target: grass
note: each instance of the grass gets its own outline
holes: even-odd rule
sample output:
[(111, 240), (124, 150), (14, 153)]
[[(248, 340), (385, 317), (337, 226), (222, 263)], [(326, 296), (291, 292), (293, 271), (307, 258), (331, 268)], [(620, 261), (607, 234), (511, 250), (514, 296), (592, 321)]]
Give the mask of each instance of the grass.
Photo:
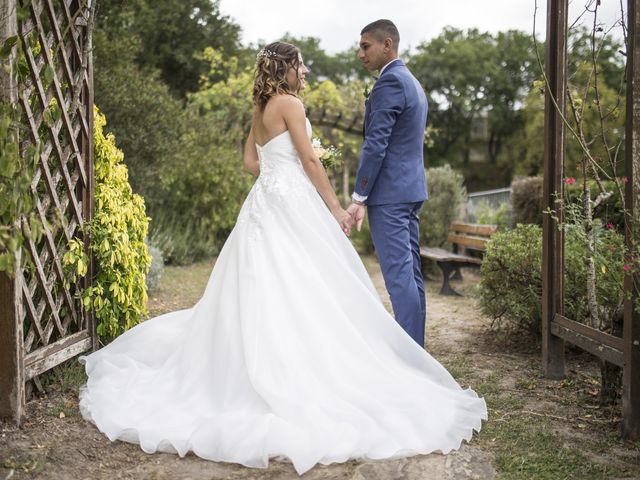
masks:
[(79, 414), (76, 400), (63, 399), (63, 400), (58, 401), (54, 404), (48, 409), (48, 414), (55, 417), (62, 418), (74, 416)]
[(513, 418), (500, 422), (489, 423), (484, 434), (485, 439), (489, 438), (494, 445), (491, 449), (495, 459), (495, 466), (499, 472), (498, 478), (514, 480), (546, 479), (553, 480), (561, 478), (590, 479), (606, 479), (612, 476), (624, 476), (625, 472), (610, 466), (598, 464), (589, 460), (582, 452), (575, 448), (567, 448), (548, 420), (537, 421), (533, 426), (529, 418), (525, 416), (521, 418)]
[(77, 393), (79, 389), (86, 381), (86, 377), (83, 365), (79, 363), (78, 358), (75, 357), (46, 372), (40, 377), (41, 382), (45, 390), (49, 390), (54, 389), (63, 393)]
[(166, 266), (164, 270), (163, 275), (157, 287), (153, 290), (149, 292), (149, 297), (148, 308), (150, 317), (154, 317), (164, 313), (193, 306), (201, 297), (213, 267), (215, 259), (208, 259), (193, 264), (189, 266)]
[[(541, 480), (574, 479), (589, 480), (619, 478), (640, 478), (640, 447), (621, 440), (615, 432), (592, 432), (593, 426), (582, 423), (575, 425), (565, 421), (554, 412), (548, 412), (543, 407), (540, 412), (528, 397), (530, 390), (539, 386), (537, 380), (518, 379), (514, 390), (505, 389), (498, 375), (492, 373), (479, 380), (476, 391), (486, 399), (489, 412), (489, 421), (484, 424), (481, 433), (477, 436), (478, 444), (492, 455), (499, 480)], [(573, 397), (574, 391), (567, 388), (573, 384), (572, 380), (559, 383), (561, 388), (566, 389), (566, 395)], [(626, 453), (612, 458), (611, 451), (621, 447)], [(585, 429), (584, 435), (580, 435), (576, 430)]]
[[(23, 455), (15, 456), (10, 456), (1, 460), (0, 466), (10, 472), (23, 472), (21, 473), (32, 475), (43, 471), (45, 466), (45, 461), (41, 456), (37, 456), (27, 454)], [(6, 479), (12, 477), (14, 473), (7, 473)]]
[(538, 383), (537, 379), (533, 378), (518, 378), (516, 381), (516, 387), (523, 390), (532, 390), (538, 387)]
[(449, 372), (454, 378), (459, 379), (468, 377), (472, 374), (471, 362), (470, 358), (465, 356), (455, 356), (442, 362), (446, 367)]

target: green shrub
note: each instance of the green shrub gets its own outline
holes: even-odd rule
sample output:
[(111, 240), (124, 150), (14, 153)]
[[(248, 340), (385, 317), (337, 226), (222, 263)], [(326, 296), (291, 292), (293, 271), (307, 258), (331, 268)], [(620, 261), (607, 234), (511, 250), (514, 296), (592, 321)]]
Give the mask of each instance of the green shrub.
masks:
[[(543, 177), (528, 177), (512, 181), (511, 199), (514, 224), (527, 223), (542, 225), (543, 205)], [(601, 219), (604, 224), (611, 223), (620, 229), (624, 226), (624, 210), (622, 198), (614, 181), (602, 181), (604, 188), (608, 191), (613, 192), (613, 195), (594, 210), (594, 217)], [(580, 202), (583, 186), (581, 182), (569, 183), (565, 182), (564, 188), (566, 197), (569, 202)], [(593, 200), (597, 197), (599, 190), (595, 181), (591, 180), (589, 186)]]
[(509, 203), (505, 202), (501, 203), (497, 208), (493, 207), (487, 200), (480, 202), (474, 209), (474, 222), (479, 224), (488, 225), (497, 225), (499, 230), (505, 230), (511, 228), (511, 216)]
[[(216, 255), (233, 227), (242, 204), (253, 182), (252, 176), (244, 171), (242, 164), (243, 148), (248, 132), (247, 128), (251, 119), (253, 78), (250, 70), (239, 70), (228, 65), (231, 73), (225, 81), (203, 84), (203, 88), (190, 96), (183, 117), (185, 123), (180, 141), (181, 148), (175, 154), (174, 160), (162, 166), (159, 175), (159, 196), (150, 207), (149, 212), (153, 220), (150, 228), (152, 242), (162, 250), (168, 263), (185, 264)], [(214, 64), (219, 57), (217, 52), (209, 49), (204, 53)]]
[(542, 293), (541, 268), (542, 236), (540, 227), (532, 224), (519, 224), (516, 228), (510, 231), (495, 233), (487, 244), (481, 271), (482, 275), (480, 285), (480, 303), (482, 311), (496, 321), (507, 320), (515, 322), (520, 326), (535, 331), (539, 329), (541, 314), (541, 297)]
[(519, 179), (513, 181), (511, 187), (512, 191), (511, 196), (512, 212), (513, 224), (532, 224), (541, 225), (543, 208), (542, 200), (543, 194), (543, 177), (527, 177)]
[[(624, 203), (616, 184), (614, 181), (605, 180), (601, 183), (607, 191), (612, 192), (612, 196), (607, 200), (594, 209), (594, 218), (600, 219), (605, 225), (609, 223), (613, 224), (619, 231), (623, 231), (625, 218), (624, 211)], [(568, 201), (572, 203), (582, 204), (583, 192), (583, 183), (578, 181), (574, 183), (565, 184), (565, 195)], [(588, 182), (592, 198), (594, 201), (600, 191), (598, 185), (593, 179)], [(622, 188), (624, 192), (624, 184)]]
[[(215, 224), (213, 219), (208, 215), (200, 219), (196, 218), (188, 210), (183, 217), (167, 209), (165, 212), (159, 211), (154, 215), (151, 226), (150, 241), (161, 249), (166, 263), (176, 265), (187, 265), (205, 258), (210, 258), (218, 254), (234, 224), (227, 224), (224, 229), (220, 223)], [(237, 211), (232, 211), (231, 215), (239, 210), (239, 206)]]
[(151, 262), (148, 274), (146, 276), (146, 283), (148, 292), (154, 290), (157, 286), (162, 276), (164, 269), (164, 260), (162, 252), (157, 246), (150, 244), (148, 247), (151, 258)]
[(118, 139), (118, 148), (124, 152), (124, 160), (128, 168), (129, 182), (134, 190), (144, 197), (146, 205), (150, 209), (162, 196), (160, 180), (164, 166), (179, 162), (178, 154), (183, 147), (181, 137), (184, 130), (184, 106), (182, 101), (173, 97), (166, 84), (161, 80), (159, 71), (139, 66), (137, 60), (144, 54), (140, 40), (130, 35), (110, 34), (103, 27), (113, 27), (113, 25), (100, 25), (94, 32), (94, 80), (97, 104), (110, 123), (104, 127)]
[(464, 178), (460, 173), (454, 170), (448, 165), (426, 169), (427, 182), (429, 193), (429, 198), (425, 203), (421, 211), (421, 221), (420, 236), (422, 245), (440, 247), (447, 243), (448, 229), (450, 223), (461, 218), (463, 208), (467, 200), (466, 188), (463, 184)]
[(238, 213), (253, 181), (253, 177), (243, 170), (241, 148), (219, 137), (225, 128), (213, 113), (200, 113), (190, 110), (191, 126), (183, 139), (183, 148), (179, 155), (180, 161), (163, 169), (163, 197), (149, 210), (153, 220), (151, 226), (151, 239), (163, 252), (167, 263), (185, 264), (216, 255), (235, 224)]
[[(92, 283), (82, 294), (85, 307), (93, 310), (98, 323), (97, 330), (101, 339), (108, 340), (114, 338), (138, 323), (147, 316), (147, 290), (145, 279), (151, 260), (145, 240), (149, 220), (145, 213), (144, 199), (133, 192), (128, 181), (127, 167), (123, 163), (123, 153), (116, 147), (113, 135), (104, 135), (105, 118), (96, 108), (94, 112), (95, 202), (94, 218), (86, 225), (91, 235), (90, 249), (95, 258), (96, 269)], [(74, 239), (69, 244), (69, 251), (64, 255), (63, 262), (72, 279), (86, 274), (88, 261), (80, 239)]]
[[(482, 311), (493, 319), (500, 327), (508, 323), (538, 333), (540, 332), (542, 316), (542, 279), (541, 275), (542, 257), (542, 228), (533, 224), (519, 224), (514, 230), (496, 233), (487, 244), (487, 248), (481, 270), (482, 276), (480, 284), (480, 303)], [(623, 237), (613, 229), (605, 229), (596, 221), (596, 254), (597, 296), (602, 318), (610, 319), (621, 304), (623, 297), (622, 287), (623, 269)], [(565, 227), (565, 316), (583, 323), (587, 322), (589, 314), (587, 307), (586, 288), (586, 249), (583, 230), (580, 225), (572, 224)]]

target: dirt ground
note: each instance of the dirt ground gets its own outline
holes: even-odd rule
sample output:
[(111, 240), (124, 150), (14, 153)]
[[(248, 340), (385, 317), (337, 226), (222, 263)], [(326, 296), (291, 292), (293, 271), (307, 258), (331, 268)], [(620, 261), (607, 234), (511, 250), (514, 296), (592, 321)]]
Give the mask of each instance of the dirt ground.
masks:
[[(540, 347), (534, 338), (525, 334), (511, 335), (496, 332), (479, 312), (473, 293), (479, 278), (475, 272), (465, 272), (465, 280), (455, 286), (465, 297), (446, 297), (438, 295), (438, 282), (427, 282), (428, 315), (426, 349), (447, 367), (463, 386), (471, 386), (487, 399), (491, 416), (481, 433), (459, 451), (447, 456), (431, 455), (386, 462), (358, 462), (316, 467), (303, 476), (309, 479), (485, 479), (497, 476), (503, 478), (640, 478), (640, 443), (623, 442), (617, 437), (620, 407), (602, 408), (597, 406), (597, 365), (590, 356), (570, 351), (567, 357), (567, 378), (560, 382), (543, 379), (540, 368)], [(83, 373), (74, 363), (55, 370), (45, 381), (47, 393), (29, 401), (25, 420), (20, 428), (0, 422), (0, 480), (29, 478), (48, 479), (212, 479), (298, 479), (291, 465), (273, 461), (267, 470), (254, 470), (235, 465), (204, 461), (192, 455), (182, 458), (167, 454), (146, 455), (136, 446), (120, 442), (112, 443), (79, 415), (77, 404), (77, 389), (83, 380)], [(152, 315), (192, 305), (201, 295), (212, 263), (205, 262), (191, 267), (177, 267), (166, 273), (159, 287), (150, 297), (149, 309)], [(378, 266), (374, 259), (365, 257), (365, 262), (388, 308), (389, 303)]]

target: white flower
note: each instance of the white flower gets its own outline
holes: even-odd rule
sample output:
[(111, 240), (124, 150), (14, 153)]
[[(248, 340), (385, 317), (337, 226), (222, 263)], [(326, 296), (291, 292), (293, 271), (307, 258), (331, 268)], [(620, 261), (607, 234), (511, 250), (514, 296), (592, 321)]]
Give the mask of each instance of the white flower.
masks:
[(314, 152), (322, 163), (327, 169), (334, 169), (341, 164), (340, 157), (341, 159), (341, 152), (332, 145), (326, 146), (328, 147), (323, 146), (321, 140), (315, 136), (311, 141)]

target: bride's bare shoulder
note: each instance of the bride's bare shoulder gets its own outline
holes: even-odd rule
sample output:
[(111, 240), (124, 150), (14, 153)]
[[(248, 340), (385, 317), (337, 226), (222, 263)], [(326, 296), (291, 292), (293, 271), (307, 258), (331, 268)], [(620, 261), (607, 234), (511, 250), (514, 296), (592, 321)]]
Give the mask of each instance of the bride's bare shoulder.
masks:
[(289, 110), (293, 109), (295, 110), (304, 109), (303, 103), (297, 96), (286, 94), (280, 94), (275, 96), (269, 101), (278, 109), (285, 110)]

